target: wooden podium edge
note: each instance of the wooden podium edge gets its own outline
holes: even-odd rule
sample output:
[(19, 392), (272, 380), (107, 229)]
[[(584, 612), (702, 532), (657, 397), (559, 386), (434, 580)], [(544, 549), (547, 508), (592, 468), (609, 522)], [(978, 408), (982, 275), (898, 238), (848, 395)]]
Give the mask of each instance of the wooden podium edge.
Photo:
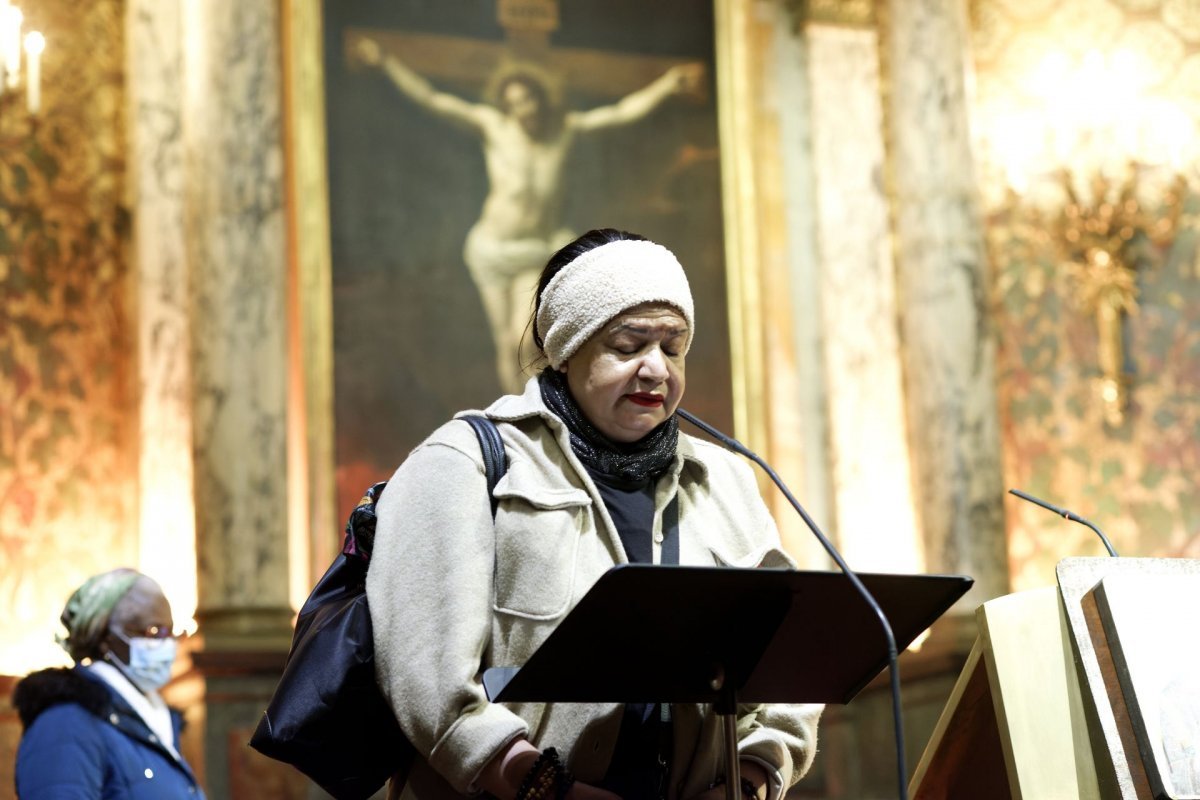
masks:
[(1058, 592), (1053, 586), (996, 598), (977, 609), (979, 635), (911, 780), (908, 797), (921, 800), (1015, 798), (1073, 797), (1096, 798), (1100, 797), (1081, 716), (1077, 679), (1067, 643), (1066, 626)]
[(1083, 709), (1087, 717), (1102, 797), (1106, 800), (1147, 800), (1153, 797), (1153, 790), (1133, 731), (1104, 628), (1093, 592), (1106, 576), (1124, 574), (1200, 576), (1200, 559), (1150, 558), (1073, 557), (1061, 560), (1055, 569), (1069, 626), (1071, 644), (1082, 691)]
[[(1007, 769), (1004, 762), (993, 700), (981, 640), (977, 638), (911, 779), (908, 792), (908, 798), (926, 800), (971, 796), (983, 800), (987, 797), (1010, 798)], [(980, 795), (973, 789), (964, 789), (963, 783), (970, 779), (981, 779), (996, 790), (994, 794)], [(948, 731), (954, 731), (955, 735), (947, 737)]]
[(1125, 765), (1135, 793), (1139, 799), (1157, 796), (1145, 761), (1153, 761), (1153, 755), (1148, 752), (1142, 752), (1142, 744), (1135, 732), (1132, 716), (1136, 709), (1131, 710), (1126, 691), (1120, 680), (1121, 669), (1115, 660), (1111, 640), (1114, 633), (1106, 623), (1099, 606), (1101, 582), (1079, 599), (1094, 655), (1112, 713), (1118, 740), (1124, 753)]

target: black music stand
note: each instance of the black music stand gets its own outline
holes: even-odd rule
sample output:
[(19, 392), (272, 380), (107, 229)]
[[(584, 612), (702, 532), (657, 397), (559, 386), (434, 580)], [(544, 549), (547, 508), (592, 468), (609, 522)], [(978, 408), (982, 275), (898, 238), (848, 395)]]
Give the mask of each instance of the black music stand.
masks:
[[(522, 667), (487, 669), (482, 682), (491, 701), (711, 703), (724, 720), (727, 797), (734, 798), (739, 790), (736, 727), (737, 703), (847, 703), (888, 665), (888, 647), (878, 618), (842, 572), (637, 565), (620, 565), (605, 573)], [(860, 579), (879, 603), (893, 629), (897, 647), (902, 650), (968, 591), (974, 580), (966, 576), (859, 574)]]

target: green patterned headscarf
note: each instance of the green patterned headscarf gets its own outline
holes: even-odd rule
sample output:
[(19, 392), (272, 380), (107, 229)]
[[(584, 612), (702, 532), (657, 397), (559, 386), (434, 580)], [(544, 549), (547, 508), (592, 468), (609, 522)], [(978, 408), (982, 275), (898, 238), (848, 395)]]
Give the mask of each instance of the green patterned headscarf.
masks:
[(96, 654), (98, 647), (106, 632), (112, 610), (120, 599), (126, 594), (141, 574), (135, 570), (124, 567), (90, 577), (69, 598), (60, 618), (67, 631), (67, 636), (57, 636), (56, 640), (69, 654), (75, 662)]

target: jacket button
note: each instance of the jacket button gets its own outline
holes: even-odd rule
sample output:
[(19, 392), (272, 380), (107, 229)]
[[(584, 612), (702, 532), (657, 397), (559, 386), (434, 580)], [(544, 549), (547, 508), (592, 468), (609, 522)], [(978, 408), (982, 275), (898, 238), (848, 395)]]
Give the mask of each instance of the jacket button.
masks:
[(117, 713), (112, 713), (109, 717), (109, 721), (114, 725), (118, 724), (119, 720)]
[(153, 770), (149, 768), (144, 769), (144, 774), (147, 779), (152, 779), (154, 776)]
[(153, 734), (152, 734), (148, 736), (149, 740), (150, 741), (154, 743), (157, 743), (158, 741), (157, 737)]

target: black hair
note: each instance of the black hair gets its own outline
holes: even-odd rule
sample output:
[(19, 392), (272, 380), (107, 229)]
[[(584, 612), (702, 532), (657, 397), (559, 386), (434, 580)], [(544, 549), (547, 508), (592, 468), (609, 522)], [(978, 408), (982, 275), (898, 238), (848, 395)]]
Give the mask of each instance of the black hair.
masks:
[(537, 286), (533, 313), (528, 327), (532, 330), (532, 339), (539, 352), (544, 355), (544, 343), (537, 327), (537, 318), (540, 308), (544, 290), (551, 280), (566, 266), (585, 253), (606, 244), (619, 241), (646, 241), (646, 237), (638, 234), (611, 228), (603, 228), (588, 231), (561, 248), (549, 259), (540, 276)]

